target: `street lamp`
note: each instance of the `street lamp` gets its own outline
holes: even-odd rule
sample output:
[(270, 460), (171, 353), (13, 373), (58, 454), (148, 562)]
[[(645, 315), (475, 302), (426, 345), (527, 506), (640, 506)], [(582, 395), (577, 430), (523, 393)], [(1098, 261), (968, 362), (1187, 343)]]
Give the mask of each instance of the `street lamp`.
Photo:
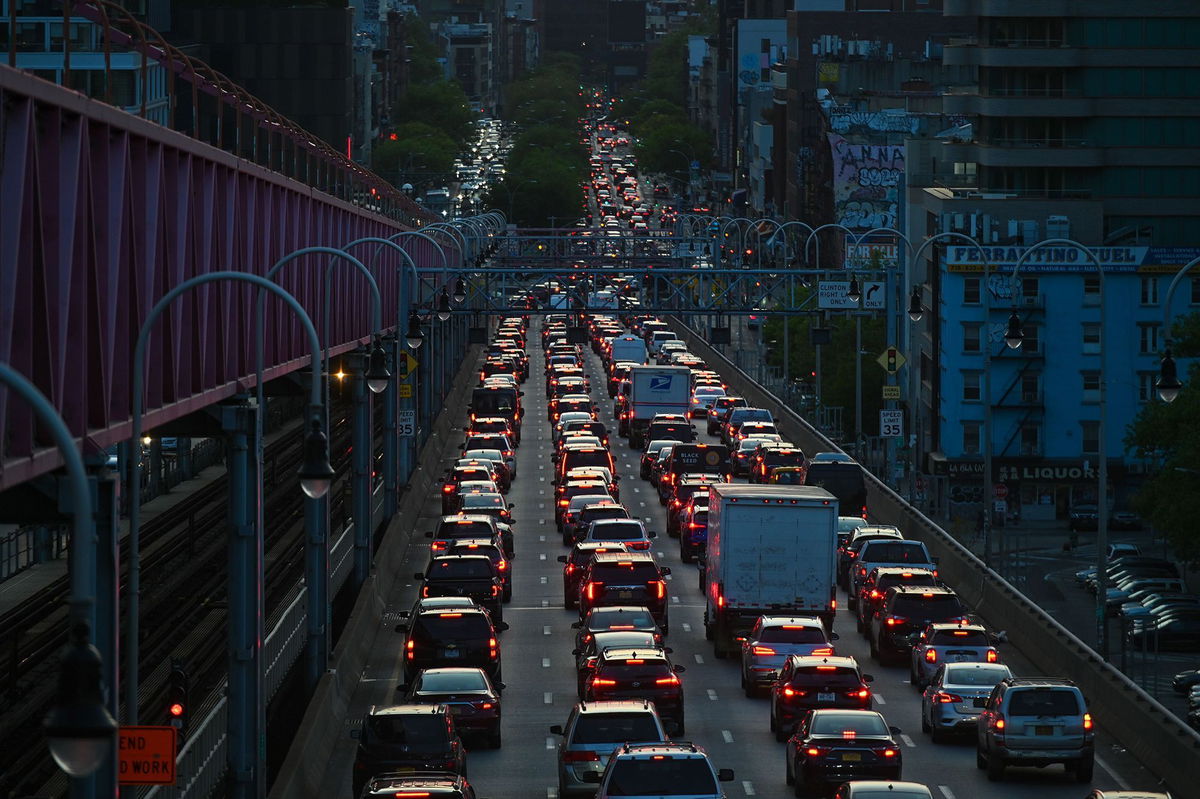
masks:
[(447, 321), (451, 315), (451, 301), (449, 293), (445, 286), (443, 286), (438, 296), (436, 314), (439, 321)]
[(1168, 403), (1173, 402), (1178, 396), (1182, 387), (1177, 375), (1177, 367), (1170, 348), (1168, 346), (1160, 363), (1160, 374), (1155, 385), (1160, 399)]
[(71, 777), (77, 778), (89, 776), (100, 767), (113, 748), (113, 740), (118, 726), (104, 705), (101, 687), (101, 659), (99, 651), (88, 642), (88, 626), (82, 623), (75, 626), (62, 660), (56, 702), (43, 722), (43, 729), (52, 756), (57, 765)]
[(366, 377), (368, 387), (372, 393), (379, 394), (386, 390), (389, 381), (391, 377), (391, 373), (387, 366), (387, 355), (378, 336), (376, 336), (370, 351), (368, 369)]
[(922, 294), (920, 285), (914, 285), (911, 292), (908, 311), (908, 315), (911, 321), (915, 323), (920, 321), (923, 317)]
[(408, 322), (408, 328), (406, 334), (406, 342), (409, 348), (415, 351), (422, 345), (424, 339), (424, 335), (421, 328), (421, 320), (419, 315), (415, 309), (410, 311)]
[(305, 438), (304, 445), (304, 459), (298, 473), (304, 493), (312, 499), (319, 499), (328, 492), (335, 474), (328, 458), (328, 441), (319, 417), (315, 417), (310, 420), (310, 429)]
[(856, 277), (852, 275), (847, 293), (847, 297), (853, 302), (857, 303), (861, 298), (861, 291)]
[(461, 304), (466, 300), (467, 292), (467, 288), (464, 279), (460, 277), (455, 282), (452, 298), (456, 304)]
[(1005, 342), (1009, 349), (1020, 349), (1024, 337), (1021, 325), (1021, 321), (1016, 309), (1013, 309), (1007, 323), (1007, 328), (1004, 336)]

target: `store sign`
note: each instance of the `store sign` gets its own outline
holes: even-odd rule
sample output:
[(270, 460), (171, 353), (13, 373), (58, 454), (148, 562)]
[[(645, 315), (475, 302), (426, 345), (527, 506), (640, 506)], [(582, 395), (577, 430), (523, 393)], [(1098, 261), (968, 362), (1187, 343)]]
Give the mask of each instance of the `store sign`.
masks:
[[(1053, 272), (1094, 272), (1096, 268), (1092, 258), (1082, 248), (1068, 245), (1047, 245), (1034, 249), (1018, 246), (987, 246), (979, 248), (966, 244), (955, 244), (948, 247), (946, 253), (946, 265), (949, 272), (982, 272), (986, 261), (989, 270), (1011, 273), (1019, 261), (1022, 273)], [(1091, 252), (1107, 273), (1160, 272), (1174, 272), (1200, 255), (1200, 248), (1182, 247), (1113, 246), (1091, 248)]]
[[(1000, 483), (1026, 480), (1031, 481), (1077, 481), (1097, 479), (1096, 464), (1090, 461), (1026, 462), (1015, 459), (993, 460), (993, 480)], [(934, 473), (957, 477), (971, 477), (982, 478), (985, 464), (981, 461), (933, 461)], [(1110, 473), (1114, 466), (1110, 460)]]

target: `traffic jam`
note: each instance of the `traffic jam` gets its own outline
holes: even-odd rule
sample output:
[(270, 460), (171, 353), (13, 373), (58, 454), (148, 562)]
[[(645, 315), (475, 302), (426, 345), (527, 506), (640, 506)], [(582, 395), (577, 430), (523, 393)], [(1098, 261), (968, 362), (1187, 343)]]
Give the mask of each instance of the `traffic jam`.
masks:
[[(611, 279), (543, 281), (514, 298), (536, 312), (499, 319), (470, 394), (461, 448), (440, 482), (436, 522), (413, 536), (429, 546), (426, 566), (412, 575), (417, 598), (403, 618), (402, 677), (394, 704), (372, 706), (358, 730), (351, 788), (354, 796), (501, 797), (630, 797), (835, 796), (839, 799), (1079, 796), (1079, 783), (1128, 788), (1113, 772), (1097, 773), (1097, 734), (1084, 694), (1068, 679), (1021, 673), (1001, 631), (990, 630), (939, 577), (937, 561), (902, 529), (872, 521), (862, 467), (842, 452), (805, 452), (780, 434), (771, 413), (730, 392), (721, 375), (688, 349), (666, 320), (639, 312), (629, 294), (637, 279), (614, 273)], [(585, 204), (607, 237), (669, 221), (674, 209), (646, 202), (620, 129), (592, 122), (593, 174)]]

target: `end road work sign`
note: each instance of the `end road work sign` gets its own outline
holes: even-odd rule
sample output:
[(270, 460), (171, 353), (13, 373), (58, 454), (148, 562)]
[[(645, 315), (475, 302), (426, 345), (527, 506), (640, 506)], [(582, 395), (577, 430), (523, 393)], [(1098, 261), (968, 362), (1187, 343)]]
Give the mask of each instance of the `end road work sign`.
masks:
[(119, 731), (119, 753), (118, 782), (123, 785), (174, 785), (176, 780), (176, 729), (170, 726), (122, 726)]

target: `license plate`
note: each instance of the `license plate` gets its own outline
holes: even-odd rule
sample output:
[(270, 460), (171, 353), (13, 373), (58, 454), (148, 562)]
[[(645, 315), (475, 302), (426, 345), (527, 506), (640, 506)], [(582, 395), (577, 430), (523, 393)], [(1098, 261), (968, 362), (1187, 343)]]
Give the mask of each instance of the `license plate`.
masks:
[(842, 756), (842, 760), (845, 762), (860, 762), (862, 758), (861, 754), (857, 753), (844, 753)]
[(984, 708), (986, 705), (987, 698), (977, 698), (973, 700), (973, 706), (977, 708)]
[(632, 599), (633, 595), (633, 591), (618, 591), (618, 598), (624, 600)]
[[(817, 700), (820, 702), (831, 702), (835, 700), (836, 696), (834, 693), (823, 693), (819, 692), (817, 695)], [(853, 756), (857, 758), (858, 754)]]
[(389, 768), (388, 770), (392, 772), (399, 773), (412, 773), (416, 771), (416, 767), (407, 767)]
[(452, 715), (461, 715), (465, 712), (465, 708), (459, 706), (455, 706), (451, 705), (453, 706), (449, 706), (449, 713)]
[(461, 655), (460, 651), (456, 649), (448, 649), (443, 651), (443, 656), (448, 659), (458, 659)]
[(1042, 736), (1049, 736), (1053, 734), (1053, 728), (1050, 726), (1035, 726), (1035, 734)]
[(968, 660), (969, 656), (963, 655), (954, 655), (949, 658), (949, 662), (964, 662)]

